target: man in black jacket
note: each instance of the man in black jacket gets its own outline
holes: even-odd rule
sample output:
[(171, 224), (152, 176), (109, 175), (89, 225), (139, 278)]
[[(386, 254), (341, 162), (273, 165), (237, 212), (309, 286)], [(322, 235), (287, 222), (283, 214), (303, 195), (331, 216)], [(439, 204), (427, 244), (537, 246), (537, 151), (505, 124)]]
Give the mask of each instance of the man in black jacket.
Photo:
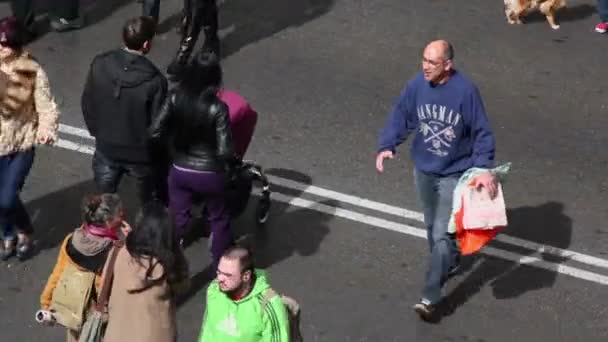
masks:
[(93, 159), (94, 178), (99, 191), (106, 193), (115, 193), (123, 175), (127, 174), (135, 178), (141, 202), (145, 203), (155, 197), (165, 201), (166, 188), (161, 171), (165, 168), (162, 149), (149, 143), (147, 130), (152, 120), (159, 112), (167, 93), (167, 80), (158, 69), (145, 55), (150, 50), (156, 27), (154, 19), (143, 16), (128, 20), (123, 29), (123, 40), (126, 47), (107, 52), (95, 57), (91, 65), (81, 102), (85, 122), (89, 131), (96, 139), (96, 150)]

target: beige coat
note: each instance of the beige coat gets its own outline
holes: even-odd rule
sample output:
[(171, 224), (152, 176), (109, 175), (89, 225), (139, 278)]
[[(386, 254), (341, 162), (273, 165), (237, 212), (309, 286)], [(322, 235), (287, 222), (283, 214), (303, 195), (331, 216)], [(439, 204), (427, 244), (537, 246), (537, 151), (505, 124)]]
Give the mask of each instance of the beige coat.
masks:
[[(117, 257), (114, 272), (114, 279), (109, 304), (109, 320), (105, 336), (104, 342), (176, 342), (176, 317), (175, 304), (172, 299), (162, 296), (170, 289), (166, 281), (161, 286), (155, 286), (140, 293), (128, 293), (129, 290), (142, 288), (142, 283), (147, 267), (147, 262), (140, 266), (128, 252), (126, 248), (122, 248)], [(156, 266), (153, 273), (154, 279), (162, 275), (162, 266)]]
[(37, 143), (37, 139), (43, 135), (49, 136), (56, 139), (59, 111), (50, 90), (49, 82), (46, 74), (40, 65), (27, 52), (23, 52), (18, 56), (8, 61), (0, 61), (0, 157), (15, 152), (29, 150)]

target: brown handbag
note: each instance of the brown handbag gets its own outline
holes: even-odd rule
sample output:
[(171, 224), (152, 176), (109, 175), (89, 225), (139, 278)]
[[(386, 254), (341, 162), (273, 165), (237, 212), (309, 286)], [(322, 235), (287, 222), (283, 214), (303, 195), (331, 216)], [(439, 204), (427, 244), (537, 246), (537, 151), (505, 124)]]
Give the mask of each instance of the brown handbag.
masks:
[(91, 310), (84, 325), (80, 334), (79, 342), (102, 342), (108, 320), (108, 302), (111, 290), (115, 263), (117, 255), (122, 246), (115, 245), (111, 252), (104, 277), (100, 293), (97, 302)]

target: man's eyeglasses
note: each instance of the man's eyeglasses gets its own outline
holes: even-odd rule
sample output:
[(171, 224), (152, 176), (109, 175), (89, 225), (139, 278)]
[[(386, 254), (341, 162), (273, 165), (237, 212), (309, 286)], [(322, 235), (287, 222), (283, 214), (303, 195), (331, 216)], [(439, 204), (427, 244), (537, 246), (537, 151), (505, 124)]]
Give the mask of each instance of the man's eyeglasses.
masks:
[(424, 58), (422, 59), (422, 63), (427, 63), (434, 67), (440, 66), (441, 65), (449, 61), (450, 60), (435, 60), (435, 61)]

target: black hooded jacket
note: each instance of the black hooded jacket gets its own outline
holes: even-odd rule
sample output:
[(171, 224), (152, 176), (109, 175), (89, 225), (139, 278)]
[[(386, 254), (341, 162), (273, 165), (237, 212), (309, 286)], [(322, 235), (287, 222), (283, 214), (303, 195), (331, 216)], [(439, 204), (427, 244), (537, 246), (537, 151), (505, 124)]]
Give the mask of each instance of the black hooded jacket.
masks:
[(154, 64), (144, 56), (122, 49), (118, 49), (96, 56), (92, 63), (82, 96), (81, 103), (84, 119), (90, 134), (96, 138), (96, 147), (104, 156), (120, 162), (135, 163), (147, 163), (151, 162), (152, 147), (148, 138), (148, 128), (153, 119), (159, 112), (167, 93), (167, 80)]

